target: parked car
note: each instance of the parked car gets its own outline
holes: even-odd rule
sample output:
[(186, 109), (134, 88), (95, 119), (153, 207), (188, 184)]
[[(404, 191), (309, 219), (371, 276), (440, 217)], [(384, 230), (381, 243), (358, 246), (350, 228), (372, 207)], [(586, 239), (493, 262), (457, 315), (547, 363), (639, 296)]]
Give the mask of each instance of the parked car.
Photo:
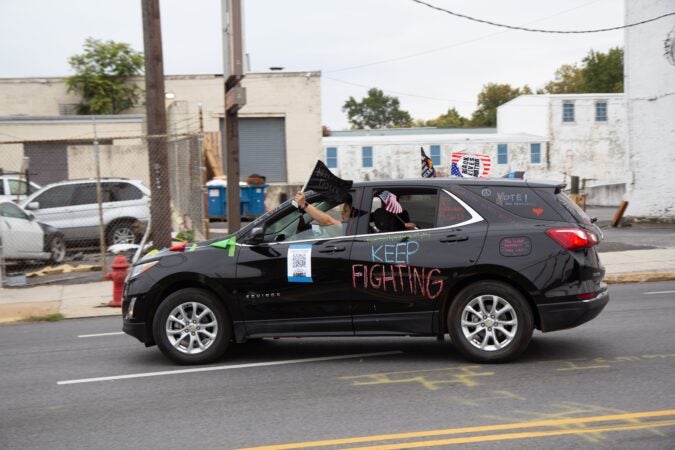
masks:
[[(574, 327), (595, 318), (610, 300), (596, 247), (600, 234), (596, 226), (562, 191), (562, 185), (502, 179), (432, 179), (355, 183), (351, 192), (353, 209), (346, 226), (340, 234), (328, 233), (288, 201), (225, 239), (208, 241), (192, 246), (178, 246), (143, 257), (132, 269), (124, 290), (122, 330), (149, 346), (156, 344), (166, 356), (180, 364), (209, 363), (221, 357), (232, 343), (254, 338), (324, 336), (450, 336), (453, 346), (468, 359), (480, 362), (511, 361), (526, 349), (534, 329), (546, 332)], [(385, 190), (394, 195), (406, 216), (405, 225), (414, 224), (417, 229), (406, 230), (393, 215)], [(314, 208), (334, 214), (335, 203), (310, 195), (307, 200)]]
[(0, 176), (0, 202), (5, 200), (18, 202), (22, 200), (27, 196), (40, 189), (41, 186), (33, 182), (28, 182), (24, 178), (17, 174), (5, 174)]
[(65, 259), (66, 249), (63, 234), (57, 228), (38, 222), (30, 212), (26, 212), (10, 201), (0, 201), (0, 244), (3, 260), (47, 260), (53, 263), (60, 263)]
[[(48, 185), (24, 199), (20, 205), (25, 209), (32, 212), (41, 221), (57, 228), (62, 231), (68, 244), (76, 244), (85, 241), (99, 241), (99, 212), (96, 181), (92, 179), (64, 181)], [(106, 244), (137, 243), (142, 236), (143, 227), (148, 223), (150, 215), (149, 208), (150, 191), (140, 181), (120, 178), (107, 178), (101, 181), (103, 222), (105, 229)]]

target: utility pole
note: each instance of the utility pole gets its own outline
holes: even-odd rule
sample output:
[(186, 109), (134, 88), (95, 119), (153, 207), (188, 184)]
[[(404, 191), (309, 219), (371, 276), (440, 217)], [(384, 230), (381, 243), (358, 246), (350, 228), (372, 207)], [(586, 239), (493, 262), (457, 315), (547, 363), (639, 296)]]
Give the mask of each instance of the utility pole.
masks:
[(148, 139), (148, 150), (150, 171), (151, 191), (151, 203), (150, 207), (153, 243), (156, 248), (169, 247), (171, 243), (171, 226), (170, 193), (168, 171), (168, 159), (166, 141), (167, 125), (166, 120), (164, 77), (159, 0), (141, 0), (142, 8), (144, 39), (146, 108), (146, 115)]
[(222, 147), (226, 152), (227, 196), (227, 209), (228, 231), (235, 232), (240, 228), (241, 222), (240, 208), (239, 169), (239, 129), (238, 110), (246, 104), (245, 91), (239, 84), (243, 76), (242, 23), (242, 15), (241, 0), (222, 0), (223, 18), (223, 30), (224, 68), (223, 75), (225, 87), (225, 113), (224, 117), (225, 125), (225, 130), (222, 140)]

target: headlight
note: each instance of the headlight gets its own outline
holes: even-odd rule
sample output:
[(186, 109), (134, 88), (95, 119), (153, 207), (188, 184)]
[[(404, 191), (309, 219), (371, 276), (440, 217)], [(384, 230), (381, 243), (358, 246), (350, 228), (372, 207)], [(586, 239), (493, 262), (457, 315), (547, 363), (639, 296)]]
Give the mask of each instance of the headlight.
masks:
[(129, 279), (132, 279), (136, 277), (156, 265), (159, 261), (153, 261), (151, 262), (139, 264), (133, 267), (129, 276)]

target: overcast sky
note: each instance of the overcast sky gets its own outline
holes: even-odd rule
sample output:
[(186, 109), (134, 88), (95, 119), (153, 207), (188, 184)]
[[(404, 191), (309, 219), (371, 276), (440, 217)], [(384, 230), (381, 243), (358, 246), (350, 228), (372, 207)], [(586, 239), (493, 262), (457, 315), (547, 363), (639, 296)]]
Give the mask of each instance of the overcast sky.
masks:
[[(476, 98), (483, 85), (490, 82), (508, 83), (514, 86), (530, 85), (534, 89), (542, 87), (553, 78), (555, 70), (562, 64), (579, 62), (592, 49), (600, 51), (623, 45), (623, 31), (576, 35), (546, 34), (507, 30), (454, 17), (408, 0), (243, 0), (245, 19), (245, 50), (249, 55), (252, 71), (266, 71), (274, 65), (290, 71), (322, 71), (322, 122), (335, 130), (349, 127), (341, 107), (351, 95), (359, 101), (372, 86), (381, 89), (387, 94), (398, 97), (402, 107), (416, 119), (431, 119), (454, 107), (467, 117), (474, 110)], [(67, 76), (73, 73), (67, 62), (68, 57), (81, 52), (86, 37), (130, 43), (135, 50), (143, 51), (142, 26), (140, 0), (0, 0), (0, 77)], [(624, 0), (569, 0), (562, 2), (535, 0), (426, 0), (431, 4), (467, 15), (500, 23), (558, 30), (584, 30), (624, 25)], [(160, 0), (166, 74), (222, 73), (221, 0)]]

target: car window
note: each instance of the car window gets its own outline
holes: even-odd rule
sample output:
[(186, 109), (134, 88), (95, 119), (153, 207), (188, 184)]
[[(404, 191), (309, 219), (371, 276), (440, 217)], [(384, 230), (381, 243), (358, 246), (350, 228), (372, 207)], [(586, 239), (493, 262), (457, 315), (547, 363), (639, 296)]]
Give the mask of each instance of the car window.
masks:
[(4, 184), (4, 180), (0, 179), (0, 195), (4, 195), (5, 194), (4, 190), (5, 192)]
[(575, 203), (564, 193), (560, 192), (560, 193), (555, 194), (556, 199), (574, 218), (578, 223), (591, 224), (592, 222), (588, 214)]
[(470, 213), (456, 200), (451, 196), (444, 192), (440, 192), (439, 199), (436, 224), (437, 227), (450, 226), (470, 220), (472, 217)]
[(83, 184), (79, 184), (77, 190), (74, 194), (72, 204), (73, 206), (80, 205), (98, 204), (97, 196), (96, 183), (85, 183)]
[(12, 179), (8, 180), (9, 186), (9, 192), (13, 195), (25, 195), (29, 193), (28, 183), (22, 180)]
[[(402, 231), (408, 229), (424, 229), (436, 227), (437, 191), (433, 189), (375, 189), (373, 193), (370, 210), (370, 232), (383, 232)], [(397, 209), (396, 204), (400, 205), (400, 212), (396, 213)]]
[(15, 205), (10, 203), (2, 203), (0, 206), (0, 216), (5, 217), (11, 218), (28, 219), (28, 217), (22, 209)]
[(116, 202), (117, 201), (121, 201), (138, 200), (143, 198), (143, 194), (141, 190), (135, 186), (129, 183), (121, 182), (116, 183), (106, 183), (106, 189), (110, 194), (110, 201)]
[[(307, 213), (302, 213), (295, 207), (289, 205), (289, 208), (278, 216), (274, 217), (264, 225), (264, 242), (278, 242), (337, 237), (346, 235), (348, 227), (354, 217), (339, 225), (321, 226), (313, 220), (311, 216)], [(308, 202), (319, 210), (325, 212), (339, 220), (341, 219), (341, 212), (344, 204), (329, 201), (321, 199), (314, 199)]]
[(41, 194), (36, 197), (33, 201), (39, 202), (40, 209), (62, 207), (71, 205), (73, 195), (78, 186), (74, 185), (64, 185), (62, 186), (55, 186), (47, 189)]
[(531, 219), (560, 221), (562, 217), (530, 188), (523, 186), (514, 187), (508, 186), (467, 186), (467, 189), (475, 194), (509, 212), (521, 217)]

